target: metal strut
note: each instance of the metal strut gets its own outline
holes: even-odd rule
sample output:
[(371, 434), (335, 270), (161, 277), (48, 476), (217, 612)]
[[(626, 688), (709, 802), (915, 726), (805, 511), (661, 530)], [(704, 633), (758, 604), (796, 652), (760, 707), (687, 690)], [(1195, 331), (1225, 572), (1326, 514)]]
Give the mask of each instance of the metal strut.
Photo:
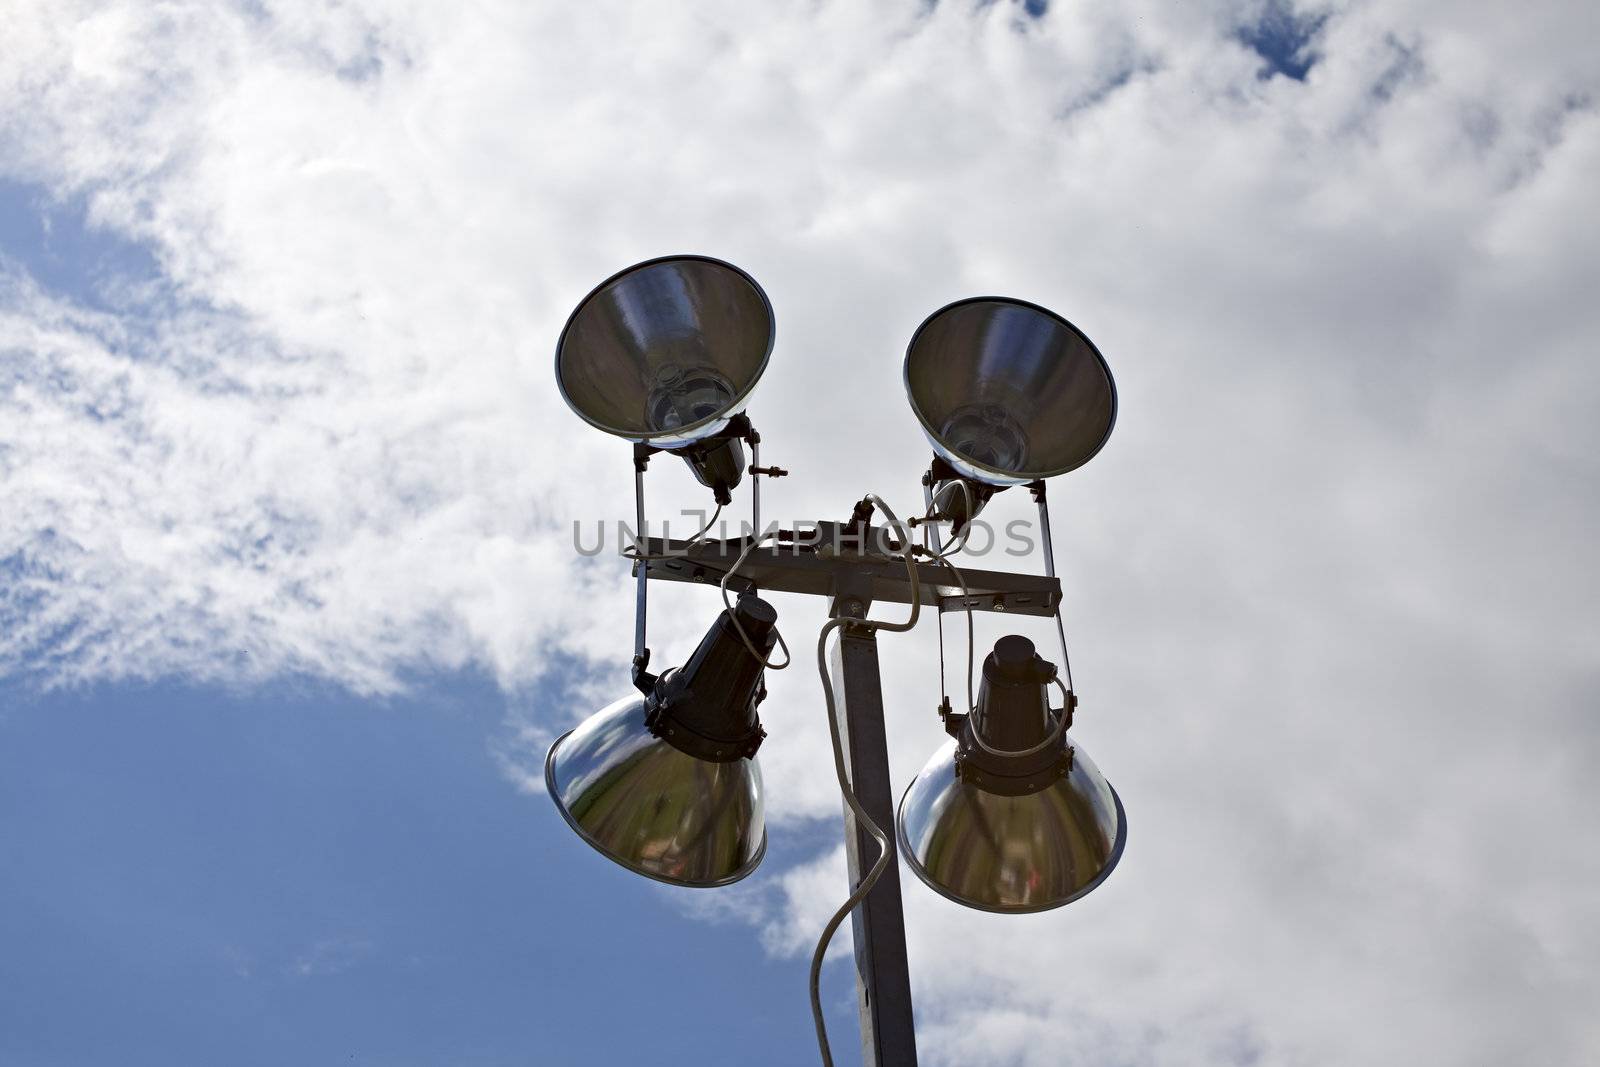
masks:
[[(1055, 565), (1051, 527), (1045, 481), (1041, 480), (1028, 484), (1038, 508), (1047, 575), (1051, 579), (1057, 579)], [(1068, 691), (1074, 691), (1070, 661), (1061, 610), (1061, 601), (1065, 597), (1056, 599), (1054, 617), (1063, 658), (1063, 670)]]
[(923, 527), (924, 541), (924, 548), (936, 555), (942, 552), (942, 543), (934, 513), (933, 472), (932, 469), (923, 475), (922, 482), (924, 490), (925, 510)]
[(759, 538), (761, 534), (760, 511), (760, 480), (761, 476), (760, 455), (760, 435), (752, 430), (749, 439), (752, 454), (751, 467), (752, 517), (752, 537)]
[[(635, 687), (649, 696), (657, 679), (647, 671), (651, 653), (647, 646), (647, 592), (649, 576), (649, 566), (642, 558), (634, 562), (636, 577), (636, 599), (635, 644), (632, 668), (632, 680)], [(644, 476), (652, 450), (648, 446), (636, 445), (634, 453), (636, 504), (635, 552), (643, 556), (646, 537), (644, 491)]]

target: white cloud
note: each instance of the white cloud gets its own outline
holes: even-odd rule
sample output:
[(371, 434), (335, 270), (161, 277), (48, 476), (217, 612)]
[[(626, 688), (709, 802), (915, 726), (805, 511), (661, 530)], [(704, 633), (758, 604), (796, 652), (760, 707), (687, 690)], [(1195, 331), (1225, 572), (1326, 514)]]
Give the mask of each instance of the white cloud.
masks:
[[(925, 450), (898, 398), (899, 352), (925, 313), (971, 291), (1007, 292), (1058, 308), (1094, 336), (1118, 373), (1122, 419), (1107, 451), (1053, 492), (1087, 745), (1128, 802), (1132, 830), (1126, 863), (1101, 891), (1055, 916), (1013, 920), (966, 914), (906, 884), (929, 1062), (1581, 1064), (1596, 1057), (1597, 833), (1595, 482), (1600, 221), (1589, 190), (1600, 150), (1587, 6), (1416, 3), (1329, 5), (1307, 81), (1256, 77), (1262, 63), (1234, 35), (1264, 4), (1063, 4), (1031, 24), (1012, 5), (330, 5), (34, 4), (11, 16), (0, 52), (0, 152), (5, 171), (156, 253), (162, 277), (93, 312), (8, 266), (0, 299), (0, 556), (14, 581), (0, 596), (0, 667), (50, 681), (183, 674), (254, 681), (304, 671), (383, 693), (417, 669), (475, 664), (496, 672), (529, 739), (565, 725), (525, 688), (570, 653), (620, 672), (632, 600), (620, 567), (570, 554), (570, 520), (630, 512), (625, 447), (584, 433), (551, 388), (549, 354), (562, 317), (589, 285), (624, 263), (671, 250), (707, 250), (752, 270), (776, 302), (780, 347), (754, 406), (769, 458), (796, 472), (771, 488), (769, 515), (838, 516), (868, 488), (911, 503)], [(819, 610), (780, 602), (800, 665), (772, 681), (766, 761), (775, 827), (836, 812), (806, 634)], [(903, 783), (934, 745), (931, 632), (884, 640), (896, 778)], [(830, 867), (792, 872), (745, 914), (786, 951), (826, 908)], [(669, 663), (695, 640), (711, 601), (676, 588), (656, 593), (658, 654)], [(651, 491), (666, 509), (699, 502), (681, 473), (657, 464)], [(1024, 501), (999, 498), (997, 519), (1026, 516)]]

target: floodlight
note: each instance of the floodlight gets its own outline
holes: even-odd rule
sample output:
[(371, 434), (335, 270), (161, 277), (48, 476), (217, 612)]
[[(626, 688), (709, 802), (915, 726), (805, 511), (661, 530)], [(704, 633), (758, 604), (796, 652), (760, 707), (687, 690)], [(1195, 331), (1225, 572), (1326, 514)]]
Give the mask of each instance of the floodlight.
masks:
[(1100, 450), (1112, 430), (1117, 408), (1115, 387), (1108, 365), (1091, 341), (1070, 322), (1043, 307), (1011, 298), (983, 297), (960, 300), (935, 312), (914, 332), (903, 365), (908, 399), (938, 457), (930, 478), (935, 515), (952, 523), (957, 535), (997, 489), (1057, 476), (1082, 466)]
[(761, 775), (755, 756), (764, 736), (756, 706), (764, 698), (763, 669), (777, 640), (776, 613), (766, 601), (745, 594), (730, 611), (721, 612), (686, 665), (656, 678), (649, 695), (626, 697), (611, 704), (556, 741), (545, 760), (547, 790), (570, 826), (589, 844), (620, 865), (651, 878), (686, 886), (719, 886), (739, 880), (756, 868), (766, 848)]
[(590, 292), (571, 314), (557, 343), (556, 376), (563, 398), (580, 418), (601, 430), (636, 443), (676, 452), (684, 457), (703, 484), (715, 490), (721, 503), (745, 471), (743, 446), (726, 432), (731, 418), (742, 410), (767, 364), (775, 338), (774, 314), (766, 294), (748, 274), (728, 263), (703, 256), (672, 256), (645, 261), (613, 275)]
[(898, 840), (911, 868), (930, 888), (959, 903), (982, 910), (1011, 913), (1041, 911), (1067, 904), (1096, 888), (1119, 862), (1126, 839), (1126, 820), (1120, 800), (1082, 748), (1067, 741), (1072, 706), (1051, 710), (1046, 696), (1056, 668), (1036, 655), (1031, 640), (1014, 635), (1001, 638), (983, 664), (983, 680), (973, 713), (950, 716), (947, 726), (954, 736), (939, 749), (902, 796), (897, 819)]

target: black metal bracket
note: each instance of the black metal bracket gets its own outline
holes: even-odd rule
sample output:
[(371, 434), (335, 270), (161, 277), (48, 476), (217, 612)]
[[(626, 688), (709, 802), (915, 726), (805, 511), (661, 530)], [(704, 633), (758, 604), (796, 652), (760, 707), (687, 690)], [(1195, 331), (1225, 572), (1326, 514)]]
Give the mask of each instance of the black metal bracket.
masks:
[(953, 737), (959, 737), (969, 714), (965, 712), (956, 713), (949, 701), (948, 695), (942, 697), (941, 702), (937, 710), (945, 732)]
[[(713, 485), (706, 472), (715, 469), (735, 482), (744, 468), (742, 452), (732, 461), (725, 457), (719, 461), (714, 457), (728, 448), (727, 441), (742, 441), (750, 445), (756, 457), (761, 437), (753, 426), (747, 414), (741, 412), (729, 418), (726, 424), (717, 431), (677, 448), (667, 448), (639, 442), (634, 443), (634, 468), (642, 472), (651, 456), (665, 451), (686, 460), (704, 484)], [(731, 480), (728, 486), (718, 482), (713, 489), (714, 498), (720, 506), (731, 503)], [(770, 475), (770, 471), (778, 468), (767, 468), (762, 471)]]
[(935, 453), (932, 459), (929, 470), (923, 475), (923, 484), (931, 485), (946, 479), (963, 477), (945, 458)]
[(632, 683), (643, 695), (650, 696), (654, 691), (658, 680), (658, 676), (647, 671), (651, 655), (650, 649), (646, 648), (633, 657), (631, 677)]
[[(949, 461), (935, 453), (928, 469), (921, 478), (929, 513), (926, 518), (911, 520), (913, 526), (923, 522), (950, 522), (952, 537), (960, 537), (963, 531), (990, 499), (1008, 487), (973, 478), (955, 469)], [(951, 492), (952, 483), (961, 483), (967, 507), (963, 513), (954, 512), (944, 498)]]

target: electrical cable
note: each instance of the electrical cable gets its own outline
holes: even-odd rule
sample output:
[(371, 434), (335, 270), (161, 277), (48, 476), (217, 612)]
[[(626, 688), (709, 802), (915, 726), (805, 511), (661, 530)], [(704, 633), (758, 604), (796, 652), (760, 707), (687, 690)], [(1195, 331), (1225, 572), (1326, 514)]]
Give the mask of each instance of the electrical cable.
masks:
[(725, 608), (737, 634), (747, 649), (765, 669), (778, 670), (787, 668), (793, 661), (792, 655), (780, 631), (775, 631), (779, 645), (785, 656), (783, 663), (774, 663), (755, 647), (739, 620), (729, 596), (728, 583), (743, 564), (752, 550), (764, 540), (778, 535), (783, 532), (775, 529), (751, 538), (732, 567), (722, 577), (719, 587)]
[[(923, 549), (921, 554), (936, 562), (958, 553), (966, 548), (975, 518), (973, 511), (975, 503), (971, 488), (964, 478), (956, 480), (966, 497), (968, 520), (953, 546), (936, 553)], [(928, 510), (923, 517), (923, 521), (934, 520), (934, 505), (930, 504)]]
[(723, 504), (718, 504), (707, 523), (698, 531), (685, 541), (685, 550), (655, 555), (644, 555), (638, 546), (642, 544), (643, 530), (640, 531), (635, 547), (631, 550), (624, 550), (622, 554), (624, 558), (634, 561), (657, 561), (682, 558), (687, 555), (687, 548), (699, 543), (704, 536), (716, 523), (723, 508)]
[(955, 544), (939, 553), (932, 556), (934, 560), (941, 561), (962, 551), (967, 547), (976, 517), (976, 504), (971, 487), (965, 478), (956, 480), (965, 497), (967, 506), (967, 520)]
[(896, 632), (906, 632), (916, 624), (920, 610), (920, 587), (913, 540), (909, 529), (882, 500), (872, 493), (866, 499), (874, 503), (900, 532), (904, 543), (901, 555), (907, 565), (911, 607), (909, 618), (903, 623), (861, 620), (839, 617), (828, 620), (820, 629), (817, 647), (817, 663), (822, 682), (837, 780), (843, 799), (860, 827), (864, 827), (878, 844), (879, 853), (872, 866), (856, 888), (825, 925), (812, 958), (809, 979), (809, 988), (813, 1018), (824, 1067), (834, 1067), (820, 999), (820, 974), (827, 948), (839, 925), (868, 894), (896, 854), (892, 840), (863, 808), (852, 787), (846, 767), (826, 653), (827, 638), (831, 631), (851, 623)]

